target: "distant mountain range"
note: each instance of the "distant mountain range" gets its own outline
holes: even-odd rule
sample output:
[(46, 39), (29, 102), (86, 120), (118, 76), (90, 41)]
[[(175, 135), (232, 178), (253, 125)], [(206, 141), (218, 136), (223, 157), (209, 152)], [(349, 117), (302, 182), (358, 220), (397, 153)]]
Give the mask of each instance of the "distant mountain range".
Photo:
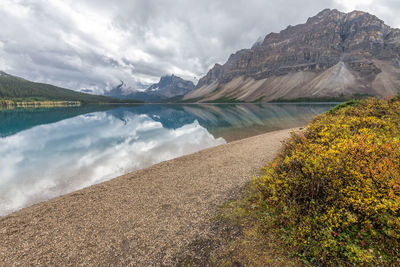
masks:
[(120, 99), (116, 99), (104, 96), (83, 93), (42, 83), (37, 83), (26, 80), (22, 78), (11, 75), (4, 72), (0, 71), (0, 99), (23, 101), (77, 101), (83, 103), (118, 103), (127, 102), (132, 103), (141, 101), (131, 100), (127, 100), (121, 101)]
[(191, 102), (220, 102), (233, 101), (254, 102), (300, 100), (332, 100), (371, 95), (382, 97), (387, 97), (397, 94), (400, 88), (400, 30), (385, 25), (383, 21), (372, 15), (364, 12), (356, 11), (347, 14), (334, 10), (327, 9), (308, 19), (306, 23), (295, 26), (289, 26), (279, 33), (271, 33), (266, 36), (263, 41), (258, 40), (250, 49), (243, 49), (231, 55), (224, 65), (216, 64), (198, 83), (195, 90), (185, 95), (184, 100)]
[(184, 95), (191, 92), (195, 87), (193, 82), (185, 80), (177, 76), (173, 75), (168, 75), (160, 78), (160, 81), (157, 83), (152, 85), (143, 91), (129, 91), (129, 89), (123, 81), (121, 81), (121, 84), (109, 91), (104, 94), (107, 96), (114, 97), (124, 99), (136, 99), (147, 102), (159, 102), (178, 101), (182, 99)]

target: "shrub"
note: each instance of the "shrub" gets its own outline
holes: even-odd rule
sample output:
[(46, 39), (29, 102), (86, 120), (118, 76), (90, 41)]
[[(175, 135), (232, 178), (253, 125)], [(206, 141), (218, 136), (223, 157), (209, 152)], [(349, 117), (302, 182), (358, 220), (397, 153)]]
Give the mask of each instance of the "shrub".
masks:
[(389, 101), (370, 99), (337, 108), (333, 111), (320, 115), (313, 120), (303, 133), (293, 133), (291, 138), (286, 141), (282, 151), (271, 164), (264, 169), (264, 175), (255, 181), (260, 191), (261, 199), (260, 203), (266, 225), (280, 230), (286, 237), (287, 244), (295, 248), (294, 251), (306, 261), (326, 265), (377, 265), (400, 264), (400, 103), (400, 98)]
[(332, 114), (338, 110), (344, 108), (348, 108), (346, 107), (357, 105), (361, 103), (360, 100), (358, 100), (352, 99), (354, 100), (350, 100), (338, 105), (337, 105), (328, 111), (327, 112), (327, 113)]

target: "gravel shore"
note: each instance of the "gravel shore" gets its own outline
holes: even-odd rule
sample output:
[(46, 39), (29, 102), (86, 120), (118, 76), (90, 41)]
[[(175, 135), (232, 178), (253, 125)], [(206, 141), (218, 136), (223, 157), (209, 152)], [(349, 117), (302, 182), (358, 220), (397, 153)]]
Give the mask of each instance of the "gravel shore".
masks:
[(59, 265), (124, 266), (128, 265), (141, 266), (167, 266), (174, 265), (174, 258), (177, 253), (184, 253), (186, 247), (197, 238), (208, 235), (209, 229), (208, 216), (216, 211), (218, 205), (231, 198), (264, 166), (266, 162), (272, 160), (281, 145), (281, 141), (289, 136), (289, 130), (282, 130), (256, 136), (201, 151), (196, 153), (160, 163), (125, 175), (57, 198), (34, 205), (4, 217), (0, 218), (0, 262), (2, 266), (21, 265)]

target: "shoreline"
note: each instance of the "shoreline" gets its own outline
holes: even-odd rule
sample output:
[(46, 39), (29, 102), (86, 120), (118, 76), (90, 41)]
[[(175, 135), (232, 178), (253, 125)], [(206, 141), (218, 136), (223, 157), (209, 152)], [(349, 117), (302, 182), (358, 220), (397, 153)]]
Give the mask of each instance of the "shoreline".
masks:
[(174, 255), (179, 251), (184, 251), (186, 246), (197, 239), (208, 235), (210, 226), (206, 217), (215, 212), (219, 204), (233, 197), (268, 161), (272, 160), (281, 145), (281, 141), (289, 136), (289, 129), (267, 133), (231, 142), (157, 164), (50, 200), (33, 205), (0, 218), (0, 262), (7, 264), (71, 265), (82, 264), (133, 264), (141, 266), (150, 265), (174, 264)]

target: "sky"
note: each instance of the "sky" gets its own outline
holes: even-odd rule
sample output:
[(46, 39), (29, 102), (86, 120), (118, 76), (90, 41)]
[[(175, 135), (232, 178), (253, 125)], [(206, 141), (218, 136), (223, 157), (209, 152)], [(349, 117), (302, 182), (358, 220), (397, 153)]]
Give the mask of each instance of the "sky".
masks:
[(0, 0), (0, 70), (34, 81), (48, 83), (75, 90), (89, 89), (99, 94), (116, 86), (123, 80), (131, 89), (142, 89), (150, 84), (158, 81), (161, 76), (173, 74), (195, 82), (205, 74), (216, 63), (224, 64), (229, 55), (240, 49), (251, 47), (255, 41), (271, 32), (279, 32), (288, 26), (302, 23), (325, 8), (335, 8), (344, 12), (360, 10), (374, 14), (390, 26), (400, 28), (400, 0), (394, 0), (218, 0), (78, 0)]

